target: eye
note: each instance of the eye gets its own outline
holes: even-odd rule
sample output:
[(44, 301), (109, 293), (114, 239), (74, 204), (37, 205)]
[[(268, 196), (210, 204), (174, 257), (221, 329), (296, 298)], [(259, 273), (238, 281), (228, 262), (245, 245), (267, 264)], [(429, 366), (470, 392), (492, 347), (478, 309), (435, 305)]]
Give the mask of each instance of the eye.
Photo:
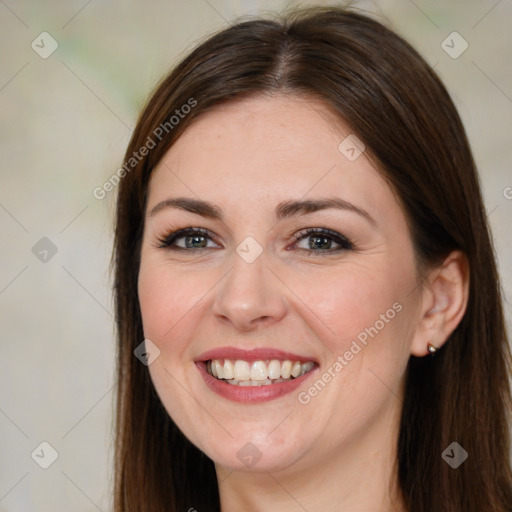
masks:
[[(293, 235), (297, 241), (296, 245), (299, 249), (308, 251), (314, 253), (329, 253), (338, 252), (344, 250), (350, 250), (354, 248), (349, 239), (337, 232), (324, 228), (309, 228)], [(303, 246), (299, 247), (302, 242)]]
[[(173, 231), (158, 238), (159, 248), (165, 248), (173, 250), (202, 249), (212, 248), (212, 246), (208, 246), (208, 242), (213, 242), (211, 233), (207, 229), (189, 227)], [(216, 243), (213, 247), (219, 247)]]
[[(328, 254), (345, 250), (350, 250), (354, 248), (349, 239), (337, 232), (324, 228), (309, 228), (293, 235), (297, 242), (293, 245), (300, 250), (306, 251), (312, 254)], [(176, 230), (166, 234), (158, 238), (158, 248), (163, 248), (173, 250), (200, 250), (220, 247), (213, 240), (214, 236), (207, 230), (203, 228), (195, 228), (191, 226), (186, 228)]]

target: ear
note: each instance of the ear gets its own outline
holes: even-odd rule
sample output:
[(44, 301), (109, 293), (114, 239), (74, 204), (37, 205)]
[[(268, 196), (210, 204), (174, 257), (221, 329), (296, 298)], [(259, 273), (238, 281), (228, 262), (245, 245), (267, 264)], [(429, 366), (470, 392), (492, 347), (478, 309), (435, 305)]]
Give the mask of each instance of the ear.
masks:
[(466, 310), (469, 292), (469, 266), (466, 255), (461, 251), (453, 251), (444, 261), (441, 266), (437, 267), (430, 272), (429, 277), (422, 286), (418, 324), (411, 345), (411, 354), (420, 357), (430, 354), (427, 347), (429, 342), (438, 349), (444, 344), (461, 320)]

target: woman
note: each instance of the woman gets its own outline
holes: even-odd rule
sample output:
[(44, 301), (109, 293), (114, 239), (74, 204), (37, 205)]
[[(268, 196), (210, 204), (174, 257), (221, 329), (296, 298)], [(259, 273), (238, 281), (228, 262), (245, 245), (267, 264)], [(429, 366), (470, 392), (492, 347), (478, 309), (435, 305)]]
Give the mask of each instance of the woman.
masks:
[(331, 511), (502, 512), (512, 510), (512, 477), (509, 457), (510, 353), (505, 331), (498, 277), (476, 170), (461, 121), (446, 90), (430, 67), (406, 42), (378, 22), (349, 10), (328, 8), (300, 11), (280, 21), (258, 20), (233, 25), (202, 43), (161, 83), (143, 111), (128, 148), (118, 199), (114, 262), (119, 348), (115, 511)]

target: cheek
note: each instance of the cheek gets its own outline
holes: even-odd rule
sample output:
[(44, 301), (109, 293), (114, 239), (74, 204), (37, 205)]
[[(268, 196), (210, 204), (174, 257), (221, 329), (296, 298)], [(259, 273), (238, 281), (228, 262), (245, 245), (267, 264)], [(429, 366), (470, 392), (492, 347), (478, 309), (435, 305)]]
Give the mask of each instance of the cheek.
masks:
[(139, 299), (145, 337), (150, 339), (162, 348), (169, 339), (179, 340), (180, 338), (172, 335), (200, 301), (205, 292), (200, 282), (193, 274), (175, 271), (160, 262), (151, 262), (151, 258), (145, 259), (143, 256), (139, 274), (138, 289)]
[(316, 333), (327, 350), (328, 356), (318, 378), (326, 384), (312, 384), (299, 396), (302, 404), (314, 404), (317, 419), (321, 424), (330, 425), (329, 432), (336, 437), (338, 429), (349, 436), (356, 435), (359, 429), (392, 403), (399, 394), (403, 374), (409, 358), (409, 342), (412, 332), (414, 309), (409, 293), (414, 279), (413, 266), (410, 274), (384, 267), (375, 273), (353, 267), (332, 277), (328, 286), (312, 281), (309, 285), (296, 288), (297, 295), (302, 294), (308, 304), (314, 305), (314, 312), (323, 322), (315, 322), (322, 327)]
[[(326, 363), (320, 376), (327, 383), (325, 387), (321, 384), (314, 389), (305, 389), (301, 399), (306, 403), (309, 399), (325, 405), (318, 413), (327, 424), (346, 425), (347, 433), (352, 428), (348, 424), (364, 423), (373, 414), (400, 392), (400, 383), (410, 355), (409, 347), (414, 325), (414, 307), (412, 290), (416, 282), (414, 264), (403, 259), (400, 266), (381, 259), (376, 265), (377, 257), (370, 265), (348, 265), (338, 271), (320, 279), (297, 280), (293, 286), (295, 293), (311, 306), (313, 315), (307, 313), (309, 318), (318, 317), (322, 321), (314, 320), (318, 328), (316, 334), (326, 350)], [(343, 406), (333, 408), (328, 406), (334, 402)]]
[[(198, 417), (202, 417), (204, 413), (201, 407), (196, 407), (196, 403), (190, 400), (191, 385), (187, 378), (193, 364), (187, 351), (190, 346), (190, 334), (197, 323), (196, 314), (200, 305), (201, 298), (207, 291), (193, 272), (179, 272), (162, 262), (143, 255), (139, 275), (138, 287), (139, 299), (145, 338), (156, 344), (160, 351), (159, 357), (148, 367), (154, 387), (168, 413), (183, 432), (194, 433)], [(194, 435), (194, 442), (202, 449), (199, 441), (201, 436)]]
[(331, 352), (338, 354), (348, 349), (352, 341), (358, 339), (363, 342), (396, 329), (400, 330), (403, 317), (402, 313), (408, 300), (407, 294), (413, 287), (413, 269), (398, 272), (392, 265), (383, 264), (375, 265), (373, 261), (367, 265), (348, 265), (335, 271), (331, 270), (328, 275), (318, 275), (313, 279), (306, 280), (291, 276), (289, 281), (295, 293), (304, 303), (310, 307), (311, 311), (322, 322), (317, 322), (326, 335), (322, 338), (330, 345)]

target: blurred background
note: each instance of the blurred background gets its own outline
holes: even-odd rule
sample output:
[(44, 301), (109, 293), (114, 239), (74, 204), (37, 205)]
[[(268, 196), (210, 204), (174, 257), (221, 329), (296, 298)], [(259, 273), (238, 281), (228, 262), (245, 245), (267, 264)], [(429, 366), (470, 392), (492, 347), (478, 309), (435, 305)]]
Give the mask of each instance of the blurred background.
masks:
[[(0, 224), (2, 244), (0, 255), (0, 330), (2, 354), (0, 361), (0, 512), (111, 511), (112, 473), (112, 413), (115, 393), (113, 309), (109, 271), (115, 190), (98, 199), (92, 194), (121, 166), (123, 155), (140, 108), (157, 81), (199, 41), (240, 16), (264, 14), (299, 5), (336, 5), (340, 2), (289, 2), (277, 0), (171, 0), (167, 1), (73, 0), (63, 1), (0, 0)], [(510, 60), (512, 7), (511, 0), (450, 1), (434, 0), (385, 0), (351, 2), (386, 22), (415, 47), (443, 78), (464, 120), (479, 169), (506, 297), (512, 297), (512, 169), (512, 65)], [(512, 312), (507, 301), (507, 319), (510, 327)]]

